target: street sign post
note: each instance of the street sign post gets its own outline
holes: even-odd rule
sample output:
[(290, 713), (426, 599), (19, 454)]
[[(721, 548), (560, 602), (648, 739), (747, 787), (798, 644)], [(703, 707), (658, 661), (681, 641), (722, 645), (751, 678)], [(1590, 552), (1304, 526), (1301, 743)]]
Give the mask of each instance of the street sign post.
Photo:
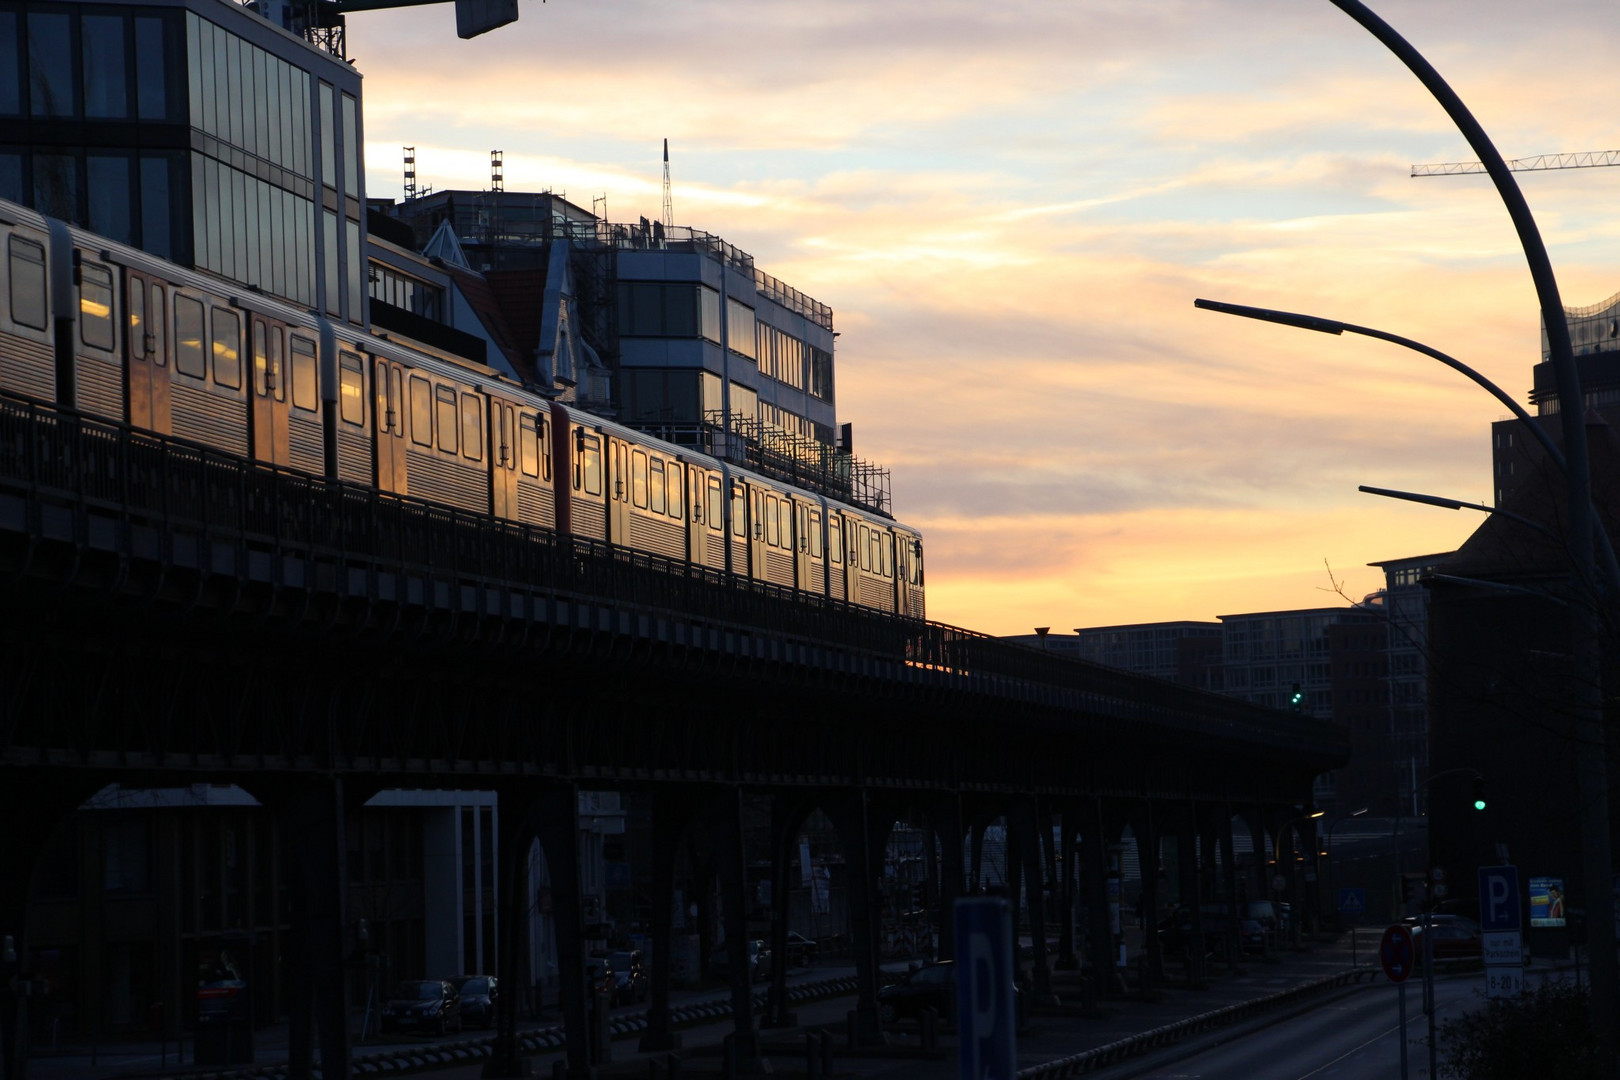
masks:
[(1481, 925), (1487, 996), (1492, 998), (1517, 996), (1523, 989), (1522, 927), (1523, 914), (1517, 867), (1509, 865), (1478, 868)]
[(1410, 931), (1404, 925), (1396, 924), (1385, 929), (1380, 945), (1380, 957), (1384, 972), (1397, 986), (1397, 994), (1401, 1072), (1402, 1080), (1407, 1080), (1408, 1075), (1406, 1017), (1406, 990), (1405, 981), (1410, 973), (1414, 958), (1414, 945)]
[(1016, 1074), (1014, 978), (1014, 940), (1009, 905), (1003, 897), (967, 897), (955, 901), (955, 918), (960, 1080), (1013, 1080)]

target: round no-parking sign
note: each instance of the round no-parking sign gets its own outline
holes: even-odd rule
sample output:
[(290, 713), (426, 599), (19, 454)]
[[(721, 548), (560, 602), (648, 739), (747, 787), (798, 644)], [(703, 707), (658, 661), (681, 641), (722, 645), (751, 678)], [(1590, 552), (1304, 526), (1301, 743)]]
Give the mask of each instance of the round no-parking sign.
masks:
[(1410, 932), (1404, 925), (1390, 925), (1384, 933), (1380, 945), (1380, 957), (1384, 973), (1394, 982), (1399, 983), (1405, 981), (1412, 969), (1415, 955), (1414, 943)]

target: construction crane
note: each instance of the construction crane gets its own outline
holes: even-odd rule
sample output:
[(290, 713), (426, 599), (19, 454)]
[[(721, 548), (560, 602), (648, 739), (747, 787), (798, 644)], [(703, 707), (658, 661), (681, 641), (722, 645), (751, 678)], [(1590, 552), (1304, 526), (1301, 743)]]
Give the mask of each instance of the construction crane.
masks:
[[(1509, 171), (1521, 172), (1600, 167), (1620, 165), (1620, 150), (1545, 155), (1504, 161)], [(1483, 173), (1487, 171), (1483, 163), (1478, 161), (1411, 165), (1410, 177), (1418, 177)]]

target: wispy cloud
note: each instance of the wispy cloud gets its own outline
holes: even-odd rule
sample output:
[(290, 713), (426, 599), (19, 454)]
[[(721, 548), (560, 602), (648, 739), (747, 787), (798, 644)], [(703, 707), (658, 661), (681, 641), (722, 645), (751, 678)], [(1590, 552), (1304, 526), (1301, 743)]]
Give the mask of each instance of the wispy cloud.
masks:
[[(1318, 313), (1401, 332), (1457, 355), (1520, 394), (1539, 355), (1538, 313), (1515, 235), (1484, 178), (1409, 179), (1410, 163), (1472, 156), (1442, 113), (1394, 58), (1331, 6), (1280, 0), (1122, 0), (791, 5), (625, 2), (525, 6), (519, 24), (467, 43), (454, 40), (447, 8), (394, 11), (352, 18), (349, 42), (365, 75), (368, 178), (374, 193), (398, 193), (399, 144), (416, 144), (421, 179), (438, 187), (484, 187), (490, 147), (505, 150), (506, 187), (563, 191), (585, 206), (604, 193), (618, 221), (658, 210), (663, 137), (672, 139), (675, 215), (750, 250), (762, 267), (834, 306), (839, 328), (838, 397), (862, 454), (892, 466), (896, 507), (927, 532), (931, 613), (992, 633), (1330, 604), (1324, 559), (1360, 593), (1381, 583), (1367, 562), (1454, 547), (1476, 521), (1357, 495), (1358, 482), (1490, 499), (1488, 424), (1504, 410), (1455, 374), (1386, 344), (1303, 333), (1194, 311), (1195, 295)], [(1615, 139), (1607, 103), (1620, 93), (1619, 29), (1608, 1), (1384, 0), (1379, 10), (1435, 62), (1510, 155), (1606, 148)], [(1589, 304), (1620, 290), (1620, 224), (1610, 206), (1619, 170), (1520, 176), (1563, 279), (1566, 303)]]

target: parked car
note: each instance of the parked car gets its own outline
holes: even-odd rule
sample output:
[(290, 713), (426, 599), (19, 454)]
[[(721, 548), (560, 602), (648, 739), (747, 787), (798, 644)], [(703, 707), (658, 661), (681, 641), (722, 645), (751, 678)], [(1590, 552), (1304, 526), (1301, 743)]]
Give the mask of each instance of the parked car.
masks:
[[(1263, 953), (1267, 946), (1267, 928), (1257, 919), (1246, 917), (1234, 918), (1223, 905), (1206, 905), (1201, 914), (1205, 955), (1224, 955), (1227, 935), (1236, 934), (1240, 951), (1244, 953)], [(1162, 949), (1167, 957), (1185, 956), (1192, 942), (1193, 916), (1191, 909), (1183, 907), (1177, 909), (1157, 926)]]
[(456, 990), (448, 981), (434, 980), (409, 980), (399, 983), (380, 1013), (382, 1032), (415, 1030), (432, 1031), (442, 1035), (451, 1030), (462, 1031), (462, 1018), (460, 998)]
[(1478, 924), (1462, 916), (1433, 916), (1431, 925), (1425, 929), (1420, 920), (1410, 928), (1414, 946), (1415, 963), (1421, 966), (1427, 947), (1435, 960), (1479, 959), (1483, 958), (1483, 938)]
[(609, 955), (609, 963), (614, 975), (615, 982), (613, 994), (615, 1005), (626, 1005), (646, 1001), (649, 995), (650, 982), (643, 963), (642, 953), (638, 950), (615, 951)]
[[(746, 943), (746, 962), (749, 981), (761, 981), (769, 976), (771, 968), (771, 953), (762, 939), (754, 939)], [(728, 944), (722, 944), (711, 953), (709, 960), (710, 969), (718, 977), (729, 978), (730, 966), (730, 952)]]
[(463, 1023), (472, 1023), (484, 1028), (494, 1027), (495, 1019), (495, 1006), (498, 996), (497, 978), (488, 976), (469, 976), (463, 975), (446, 980), (456, 989), (461, 1005), (461, 1016)]
[(617, 981), (611, 961), (606, 955), (594, 955), (586, 958), (586, 979), (585, 992), (588, 1000), (599, 994), (604, 994), (612, 998), (616, 991)]
[[(921, 1019), (924, 1010), (931, 1008), (949, 1023), (956, 1021), (956, 964), (949, 960), (928, 963), (910, 972), (897, 982), (880, 988), (878, 995), (879, 1014), (883, 1023), (890, 1024), (902, 1019)], [(1009, 989), (1014, 996), (1015, 1012), (1021, 1027), (1025, 1014), (1023, 1004), (1023, 989), (1015, 982)]]
[(817, 942), (795, 931), (790, 930), (787, 935), (787, 942), (786, 947), (789, 966), (803, 966), (815, 962), (819, 951), (819, 947)]

